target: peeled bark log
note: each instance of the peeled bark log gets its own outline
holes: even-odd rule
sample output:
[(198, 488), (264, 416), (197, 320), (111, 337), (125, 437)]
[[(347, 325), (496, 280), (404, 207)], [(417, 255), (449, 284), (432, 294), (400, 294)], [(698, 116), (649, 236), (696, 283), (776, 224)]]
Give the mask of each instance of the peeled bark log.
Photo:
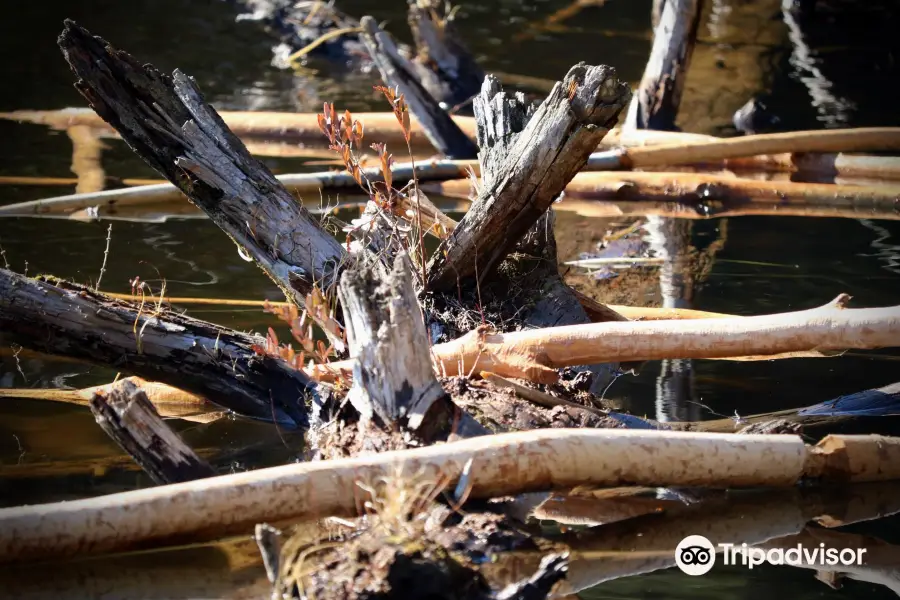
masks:
[[(231, 131), (245, 142), (264, 139), (322, 144), (323, 137), (317, 121), (317, 114), (262, 111), (222, 111), (219, 115)], [(4, 113), (0, 113), (0, 119), (45, 125), (61, 131), (77, 125), (86, 125), (99, 130), (108, 136), (115, 136), (118, 132), (90, 109), (73, 107), (54, 111), (22, 110)], [(389, 112), (354, 113), (354, 117), (365, 124), (366, 137), (393, 145), (404, 142), (404, 136), (397, 124), (395, 115)], [(474, 117), (454, 115), (452, 119), (470, 138), (474, 139), (476, 126)], [(425, 132), (413, 114), (411, 120), (412, 144), (428, 144)], [(668, 136), (660, 138), (668, 142), (675, 140)]]
[(147, 472), (156, 484), (178, 483), (214, 476), (215, 472), (210, 465), (198, 457), (190, 447), (164, 423), (145, 394), (132, 382), (124, 380), (115, 385), (108, 395), (97, 391), (91, 400), (91, 410), (101, 428)]
[[(824, 451), (808, 448), (799, 437), (786, 435), (764, 436), (617, 430), (549, 430), (487, 436), (428, 447), (324, 462), (295, 464), (77, 501), (0, 509), (0, 562), (132, 550), (182, 540), (249, 532), (259, 522), (350, 513), (357, 510), (356, 483), (404, 473), (421, 473), (437, 482), (442, 477), (456, 482), (470, 459), (475, 467), (470, 470), (471, 498), (484, 498), (586, 485), (709, 486), (792, 486), (810, 473), (821, 481), (843, 482), (900, 479), (900, 439), (877, 436), (822, 441)], [(109, 526), (100, 528), (94, 526), (99, 518)], [(860, 456), (876, 463), (857, 463)]]
[[(520, 132), (512, 121), (499, 129), (500, 115), (487, 108), (492, 103), (516, 102), (503, 97), (498, 81), (488, 76), (475, 106), (485, 120), (482, 128), (486, 139), (498, 140), (497, 149), (482, 148), (485, 154), (495, 153), (505, 157), (496, 172), (486, 176), (489, 182), (450, 237), (433, 256), (429, 269), (428, 289), (446, 290), (478, 271), (481, 279), (494, 268), (547, 210), (565, 186), (584, 165), (590, 153), (613, 125), (630, 94), (626, 85), (618, 83), (614, 69), (580, 64), (571, 69), (562, 83), (558, 84)], [(526, 115), (523, 107), (515, 109), (515, 114)], [(486, 168), (493, 162), (487, 157), (482, 160)], [(517, 134), (514, 141), (506, 139), (512, 134)]]
[[(151, 206), (159, 203), (183, 200), (184, 196), (182, 190), (170, 184), (164, 183), (90, 193), (67, 195), (0, 206), (0, 216), (19, 216), (33, 214), (71, 214), (79, 210), (97, 207), (101, 209), (128, 206)], [(318, 203), (320, 198), (320, 191), (359, 190), (359, 186), (348, 172), (327, 172), (278, 175), (276, 179), (292, 194), (303, 194), (314, 195)], [(422, 181), (466, 178), (469, 161), (447, 161), (421, 162), (414, 167), (408, 163), (396, 164), (392, 170), (393, 177), (398, 181), (415, 177)], [(364, 169), (364, 173), (370, 181), (383, 181), (380, 167)]]
[(675, 128), (675, 122), (696, 37), (701, 13), (701, 0), (667, 0), (660, 14), (659, 23), (655, 28), (653, 47), (635, 99), (636, 107), (629, 115), (628, 125), (638, 129), (671, 130)]
[[(891, 219), (900, 216), (897, 208), (900, 191), (894, 185), (871, 186), (765, 181), (712, 174), (653, 172), (592, 172), (577, 174), (566, 187), (558, 209), (563, 211), (567, 208), (588, 216), (606, 217), (633, 214), (650, 214), (697, 219), (749, 215), (790, 215), (816, 217), (838, 217), (857, 218), (878, 216)], [(459, 180), (425, 184), (426, 191), (454, 197), (469, 197), (471, 182)], [(591, 207), (586, 201), (597, 201), (597, 206)]]
[(115, 383), (74, 390), (34, 388), (22, 388), (0, 389), (0, 398), (25, 398), (68, 403), (88, 406), (95, 393), (108, 394), (124, 381), (128, 381), (142, 390), (162, 418), (174, 417), (192, 420), (212, 415), (216, 406), (201, 397), (162, 383), (146, 381), (138, 377), (127, 377)]
[(448, 375), (466, 374), (477, 369), (539, 382), (551, 382), (557, 379), (556, 368), (613, 361), (639, 361), (672, 358), (717, 358), (773, 355), (791, 352), (893, 347), (900, 344), (900, 307), (853, 309), (844, 308), (850, 297), (844, 294), (828, 305), (804, 311), (749, 317), (640, 322), (607, 322), (496, 334), (473, 332), (449, 343), (435, 345), (432, 350), (439, 368)]
[(331, 283), (345, 254), (338, 241), (322, 229), (317, 222), (275, 178), (266, 166), (251, 157), (244, 146), (203, 98), (191, 79), (178, 70), (170, 78), (149, 65), (141, 66), (128, 54), (114, 49), (73, 22), (68, 20), (58, 42), (69, 64), (80, 79), (76, 86), (99, 115), (113, 126), (138, 155), (180, 189), (257, 262), (290, 299), (301, 306), (315, 282)]
[(395, 44), (388, 34), (380, 29), (373, 18), (367, 16), (362, 18), (361, 23), (363, 30), (362, 38), (370, 55), (378, 68), (385, 83), (403, 94), (411, 112), (415, 114), (427, 137), (434, 147), (447, 157), (460, 159), (473, 158), (477, 155), (477, 146), (454, 123), (448, 114), (442, 109), (414, 75), (415, 69), (412, 64), (400, 54)]
[(242, 415), (292, 426), (306, 422), (304, 399), (317, 394), (316, 386), (303, 372), (294, 370), (283, 361), (259, 354), (252, 347), (265, 343), (262, 339), (187, 317), (171, 310), (161, 309), (150, 299), (143, 307), (105, 297), (84, 287), (59, 281), (53, 283), (30, 279), (0, 268), (0, 329), (5, 339), (37, 351), (70, 357), (132, 373), (148, 379), (171, 384)]
[(717, 164), (725, 168), (731, 167), (796, 171), (832, 171), (836, 174), (862, 176), (887, 174), (896, 177), (900, 171), (897, 166), (898, 159), (894, 157), (861, 157), (833, 153), (885, 150), (900, 150), (900, 128), (874, 127), (813, 131), (802, 131), (753, 135), (736, 138), (696, 140), (645, 147), (637, 146), (597, 153), (589, 161), (589, 165), (602, 165), (612, 169), (631, 169), (696, 164)]

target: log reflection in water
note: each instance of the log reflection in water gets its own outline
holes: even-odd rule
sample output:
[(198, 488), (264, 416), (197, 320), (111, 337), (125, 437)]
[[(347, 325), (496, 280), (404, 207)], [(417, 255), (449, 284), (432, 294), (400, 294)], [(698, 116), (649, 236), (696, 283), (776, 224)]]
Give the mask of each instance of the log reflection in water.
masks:
[[(218, 544), (147, 553), (109, 557), (99, 560), (75, 560), (70, 562), (0, 568), (0, 587), (7, 598), (35, 600), (77, 596), (96, 600), (126, 598), (170, 600), (201, 598), (255, 599), (267, 597), (270, 589), (256, 544), (250, 539)], [(47, 574), (52, 569), (52, 577)]]
[[(687, 535), (704, 535), (714, 544), (725, 543), (772, 548), (796, 547), (798, 542), (816, 548), (821, 541), (830, 547), (866, 547), (873, 557), (863, 568), (849, 570), (841, 565), (840, 570), (853, 578), (885, 585), (897, 592), (900, 548), (877, 539), (825, 529), (884, 517), (900, 512), (900, 483), (890, 482), (811, 490), (759, 491), (718, 496), (684, 507), (667, 507), (664, 511), (558, 536), (554, 541), (567, 547), (571, 553), (568, 576), (556, 590), (557, 595), (573, 594), (613, 580), (675, 567), (675, 548)], [(533, 571), (542, 554), (522, 552), (502, 556), (485, 570), (488, 577), (500, 577), (515, 580), (516, 576)], [(817, 566), (819, 570), (832, 567)]]

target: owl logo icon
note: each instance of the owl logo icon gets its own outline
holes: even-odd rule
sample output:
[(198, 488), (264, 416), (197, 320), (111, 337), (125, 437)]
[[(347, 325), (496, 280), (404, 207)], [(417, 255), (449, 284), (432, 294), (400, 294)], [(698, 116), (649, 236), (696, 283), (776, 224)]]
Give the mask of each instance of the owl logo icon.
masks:
[(675, 558), (676, 564), (682, 572), (692, 576), (704, 575), (711, 570), (715, 563), (715, 549), (712, 543), (706, 537), (698, 535), (692, 535), (683, 539), (675, 549)]

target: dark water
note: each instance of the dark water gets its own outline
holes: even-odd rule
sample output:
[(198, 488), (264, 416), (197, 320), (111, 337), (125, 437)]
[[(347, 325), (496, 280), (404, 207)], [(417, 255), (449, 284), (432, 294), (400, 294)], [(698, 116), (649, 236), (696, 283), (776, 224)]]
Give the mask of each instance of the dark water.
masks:
[[(886, 2), (823, 5), (792, 30), (775, 0), (708, 2), (679, 124), (687, 131), (732, 135), (731, 114), (753, 96), (765, 97), (772, 129), (900, 124), (895, 95), (888, 92), (896, 78), (898, 8)], [(305, 80), (270, 67), (272, 40), (253, 23), (234, 23), (235, 7), (218, 0), (10, 2), (0, 28), (5, 52), (0, 57), (0, 111), (83, 106), (55, 43), (63, 17), (71, 18), (139, 58), (164, 70), (179, 68), (196, 78), (205, 95), (220, 109), (316, 111), (325, 99), (352, 110), (384, 110), (365, 75), (346, 76), (328, 64), (313, 64), (316, 74)], [(857, 306), (900, 305), (900, 224), (892, 220), (743, 217), (690, 223), (683, 231), (689, 244), (701, 249), (726, 235), (708, 273), (693, 284), (689, 304), (692, 308), (747, 315), (815, 307), (847, 291)], [(706, 419), (798, 407), (900, 380), (897, 351), (855, 352), (838, 358), (747, 363), (672, 361), (647, 365), (637, 377), (622, 377), (609, 391), (608, 397), (633, 413), (663, 419)], [(556, 81), (575, 61), (612, 64), (626, 81), (639, 81), (650, 46), (649, 0), (612, 0), (574, 7), (559, 0), (473, 2), (463, 2), (458, 21), (467, 42), (485, 70)], [(0, 506), (68, 499), (148, 486), (147, 478), (135, 470), (104, 462), (121, 454), (83, 407), (22, 399), (0, 399)], [(239, 259), (233, 243), (206, 219), (174, 219), (161, 223), (114, 221), (103, 289), (125, 293), (135, 275), (157, 287), (164, 277), (168, 295), (278, 300), (278, 289), (255, 267)], [(836, 591), (815, 580), (812, 571), (785, 567), (719, 568), (704, 578), (689, 578), (674, 569), (609, 581), (583, 594), (587, 598), (755, 598), (768, 594), (801, 598), (892, 597), (900, 591), (896, 572), (891, 585), (853, 582)], [(86, 283), (96, 280), (102, 264), (108, 223), (10, 218), (0, 220), (0, 242), (12, 269), (48, 273)], [(222, 472), (283, 463), (296, 457), (299, 439), (283, 438), (270, 426), (226, 420), (207, 425), (174, 422), (191, 446), (215, 451), (213, 461)], [(0, 175), (70, 177), (72, 145), (65, 133), (0, 120)], [(18, 358), (0, 352), (0, 387), (83, 387), (111, 381), (115, 371), (22, 353)], [(572, 260), (608, 228), (631, 223), (568, 218), (559, 220), (562, 260)], [(262, 330), (273, 321), (256, 308), (189, 307), (189, 314), (240, 329)], [(119, 141), (107, 140), (102, 162), (108, 176), (155, 178), (155, 174)], [(372, 14), (406, 39), (404, 4), (346, 0), (340, 7), (354, 15)], [(71, 193), (72, 187), (1, 186), (0, 204)], [(900, 528), (895, 517), (856, 527), (857, 531), (900, 545)], [(303, 159), (266, 158), (275, 172), (310, 170)], [(83, 590), (65, 589), (63, 596), (97, 597)], [(662, 301), (657, 287), (648, 299)], [(798, 52), (798, 39), (812, 51)]]

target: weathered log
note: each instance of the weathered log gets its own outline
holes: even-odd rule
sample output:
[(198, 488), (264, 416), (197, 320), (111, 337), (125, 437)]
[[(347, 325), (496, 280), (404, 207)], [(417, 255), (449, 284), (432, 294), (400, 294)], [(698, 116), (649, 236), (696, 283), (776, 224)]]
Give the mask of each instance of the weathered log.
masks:
[[(487, 178), (492, 184), (483, 188), (478, 198), (450, 237), (433, 256), (429, 269), (429, 289), (446, 290), (478, 271), (480, 279), (491, 272), (547, 210), (565, 186), (584, 165), (590, 153), (613, 125), (630, 95), (628, 87), (617, 80), (615, 71), (608, 67), (590, 67), (581, 63), (571, 69), (562, 82), (558, 84), (519, 132), (512, 120), (502, 128), (498, 126), (504, 113), (490, 108), (491, 104), (521, 103), (505, 97), (496, 79), (487, 77), (475, 105), (483, 121), (483, 141), (494, 139), (494, 146), (483, 148), (485, 168), (492, 164), (491, 154), (505, 157), (496, 173), (489, 174)], [(515, 109), (515, 114), (525, 118), (524, 107)]]
[[(70, 502), (0, 509), (0, 562), (129, 550), (188, 538), (217, 537), (251, 530), (257, 522), (350, 513), (359, 509), (355, 492), (358, 481), (388, 480), (400, 473), (417, 473), (432, 481), (458, 481), (470, 459), (474, 465), (468, 475), (472, 498), (485, 498), (583, 485), (714, 486), (792, 486), (805, 477), (824, 482), (858, 482), (900, 479), (900, 439), (877, 436), (831, 436), (815, 447), (807, 447), (799, 437), (786, 435), (760, 436), (624, 430), (550, 430), (484, 436), (458, 442), (347, 459), (288, 465)], [(95, 527), (99, 518), (109, 527)]]
[(447, 395), (435, 377), (432, 362), (427, 349), (430, 344), (404, 255), (396, 257), (393, 269), (389, 274), (378, 273), (376, 267), (363, 265), (342, 274), (339, 295), (346, 322), (348, 342), (355, 361), (353, 368), (353, 385), (347, 397), (365, 423), (377, 415), (383, 423), (393, 426), (403, 425), (414, 431), (422, 425), (426, 414), (435, 402), (447, 400)]
[(478, 93), (485, 74), (464, 45), (454, 23), (454, 11), (448, 3), (437, 0), (408, 0), (408, 23), (413, 36), (416, 52), (412, 63), (419, 82), (438, 103), (446, 110), (461, 108)]
[(109, 436), (139, 464), (157, 484), (176, 483), (214, 476), (215, 472), (210, 465), (203, 460), (173, 431), (163, 421), (145, 394), (132, 382), (123, 379), (107, 394), (96, 392), (90, 402), (91, 409), (98, 423)]
[(654, 43), (632, 109), (629, 113), (626, 125), (639, 129), (670, 130), (675, 129), (675, 122), (696, 37), (701, 13), (702, 0), (670, 0), (665, 2), (659, 18), (659, 23), (654, 29)]
[(41, 352), (66, 356), (114, 368), (152, 380), (171, 384), (242, 415), (290, 426), (305, 423), (305, 399), (318, 394), (315, 384), (300, 371), (295, 370), (281, 360), (259, 354), (252, 347), (264, 344), (262, 339), (191, 318), (148, 301), (142, 305), (111, 299), (82, 286), (64, 282), (29, 279), (6, 270), (0, 270), (0, 326), (4, 339)]
[(456, 126), (451, 118), (418, 80), (412, 63), (401, 55), (396, 45), (389, 35), (381, 29), (372, 17), (366, 16), (361, 19), (362, 38), (384, 81), (388, 86), (397, 90), (398, 94), (403, 94), (410, 111), (415, 114), (427, 137), (434, 147), (447, 157), (461, 159), (474, 158), (479, 150), (472, 141)]
[(69, 64), (80, 79), (76, 86), (97, 113), (114, 127), (138, 155), (180, 189), (257, 262), (289, 298), (301, 306), (316, 281), (330, 286), (345, 255), (338, 241), (322, 229), (318, 223), (275, 178), (266, 166), (252, 158), (238, 138), (233, 135), (219, 116), (204, 100), (193, 81), (178, 70), (170, 78), (149, 65), (141, 66), (128, 54), (114, 49), (73, 22), (68, 20), (58, 42)]

